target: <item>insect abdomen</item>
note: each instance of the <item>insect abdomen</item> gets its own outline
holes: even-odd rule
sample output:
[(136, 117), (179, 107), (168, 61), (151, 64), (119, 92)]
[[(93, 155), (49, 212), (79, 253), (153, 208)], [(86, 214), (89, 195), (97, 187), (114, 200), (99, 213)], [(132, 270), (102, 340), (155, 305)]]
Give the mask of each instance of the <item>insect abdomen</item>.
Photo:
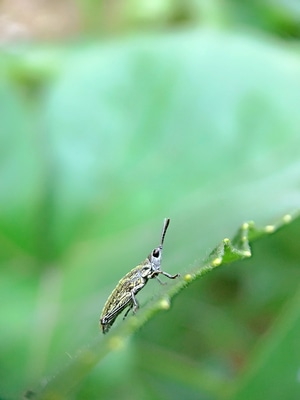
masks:
[(128, 307), (132, 307), (134, 303), (133, 297), (141, 288), (145, 286), (147, 280), (140, 275), (140, 266), (137, 266), (124, 276), (118, 283), (116, 287), (111, 294), (105, 304), (101, 315), (100, 322), (102, 326), (103, 333), (106, 333), (112, 325), (117, 317), (124, 309)]

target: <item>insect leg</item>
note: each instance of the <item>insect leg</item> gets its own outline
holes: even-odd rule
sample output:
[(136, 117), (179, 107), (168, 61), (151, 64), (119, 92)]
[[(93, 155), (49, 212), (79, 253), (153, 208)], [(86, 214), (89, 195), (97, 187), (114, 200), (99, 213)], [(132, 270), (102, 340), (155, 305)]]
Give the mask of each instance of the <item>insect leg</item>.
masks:
[(133, 303), (132, 302), (129, 306), (129, 307), (125, 314), (123, 318), (123, 321), (125, 319), (129, 312), (132, 308), (133, 307)]
[(180, 276), (180, 274), (170, 275), (169, 273), (162, 271), (160, 271), (160, 273), (167, 277), (171, 279), (174, 279)]
[(139, 305), (136, 299), (133, 291), (131, 291), (131, 295), (133, 303), (133, 312), (135, 313), (139, 307)]

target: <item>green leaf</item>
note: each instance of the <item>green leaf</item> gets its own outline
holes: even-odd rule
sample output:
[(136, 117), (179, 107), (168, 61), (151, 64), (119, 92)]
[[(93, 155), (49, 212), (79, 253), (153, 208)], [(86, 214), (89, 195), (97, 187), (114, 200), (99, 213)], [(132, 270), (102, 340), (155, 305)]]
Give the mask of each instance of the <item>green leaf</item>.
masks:
[[(277, 229), (290, 222), (299, 215), (293, 215), (286, 215), (279, 221), (273, 225), (271, 229), (269, 224), (265, 229), (256, 229), (254, 223), (244, 223), (232, 241), (228, 239), (224, 239), (221, 243), (211, 254), (205, 262), (192, 269), (176, 282), (170, 284), (162, 288), (159, 294), (134, 316), (128, 317), (126, 321), (105, 337), (100, 337), (93, 342), (88, 348), (82, 349), (63, 371), (59, 373), (51, 380), (46, 385), (38, 395), (38, 399), (48, 400), (61, 399), (65, 398), (91, 370), (98, 363), (110, 352), (114, 351), (118, 351), (126, 345), (126, 338), (145, 324), (147, 320), (159, 311), (170, 309), (170, 300), (193, 281), (225, 263), (243, 259), (251, 256), (249, 241), (249, 236), (253, 239), (272, 233)], [(217, 389), (217, 387), (208, 385), (209, 390)], [(292, 369), (294, 372), (296, 364), (293, 363)], [(287, 379), (291, 380), (289, 374)], [(249, 228), (252, 233), (249, 235)], [(279, 355), (281, 358), (281, 351)]]
[[(30, 46), (1, 55), (0, 84), (0, 172), (0, 259), (5, 278), (3, 282), (5, 311), (0, 324), (13, 334), (0, 344), (1, 379), (4, 393), (11, 397), (22, 388), (57, 370), (66, 358), (98, 334), (98, 317), (106, 298), (118, 280), (129, 270), (143, 260), (156, 243), (157, 226), (164, 217), (170, 217), (172, 226), (165, 247), (166, 255), (164, 269), (171, 273), (181, 272), (183, 277), (189, 276), (184, 285), (217, 265), (220, 260), (230, 262), (250, 255), (244, 235), (251, 240), (266, 232), (243, 226), (235, 239), (227, 240), (244, 221), (254, 220), (259, 227), (299, 208), (300, 200), (299, 184), (300, 68), (299, 54), (284, 42), (244, 33), (207, 30), (186, 31), (143, 36), (51, 48)], [(238, 343), (239, 354), (248, 350), (259, 334), (249, 329), (253, 310), (266, 308), (271, 321), (296, 282), (294, 264), (291, 260), (284, 274), (279, 269), (271, 275), (266, 261), (257, 271), (211, 274), (222, 278), (207, 279), (221, 292), (227, 281), (232, 300), (219, 315), (204, 305), (204, 294), (208, 299), (211, 293), (191, 287), (187, 299), (177, 317), (199, 309), (187, 341), (194, 344), (200, 331), (208, 352), (218, 343), (223, 350), (224, 343), (211, 327), (220, 320), (225, 324), (219, 330)], [(123, 325), (124, 335), (136, 329), (131, 323), (143, 324), (157, 310), (167, 306), (170, 297), (181, 289), (176, 282), (151, 303), (152, 287), (147, 287), (141, 296), (144, 313)], [(180, 349), (184, 346), (172, 332), (174, 323), (164, 323), (160, 338), (167, 334)], [(78, 365), (77, 376), (84, 376), (99, 357), (83, 359), (84, 368)], [(244, 290), (246, 302), (242, 305), (236, 293), (245, 288), (252, 278), (255, 284), (255, 292)], [(210, 253), (209, 264), (200, 272), (199, 265)], [(273, 262), (277, 247), (264, 255)], [(194, 347), (189, 355), (199, 357), (198, 347)], [(268, 287), (274, 304), (267, 303)], [(201, 324), (203, 314), (210, 324)], [(218, 360), (223, 360), (222, 355), (213, 353)], [(226, 358), (223, 369), (230, 369)], [(221, 245), (211, 254), (216, 242)]]
[[(298, 128), (299, 78), (300, 70), (298, 56), (272, 43), (252, 38), (208, 31), (169, 35), (161, 38), (146, 37), (121, 41), (107, 46), (92, 46), (75, 51), (65, 58), (63, 65), (42, 100), (38, 119), (47, 149), (46, 200), (51, 203), (45, 206), (49, 214), (49, 252), (54, 256), (67, 250), (72, 243), (99, 233), (99, 220), (107, 232), (113, 221), (119, 221), (125, 228), (132, 220), (137, 222), (145, 215), (152, 219), (158, 214), (162, 219), (168, 210), (179, 216), (187, 229), (189, 222), (200, 208), (202, 224), (207, 225), (213, 214), (221, 227), (227, 224), (226, 214), (236, 218), (230, 222), (231, 230), (242, 220), (255, 219), (264, 223), (289, 210), (297, 208), (299, 201), (296, 189), (298, 174)], [(199, 224), (195, 224), (195, 234), (202, 234)], [(203, 241), (203, 249), (212, 243)]]
[(267, 399), (280, 399), (285, 398), (291, 400), (296, 400), (299, 396), (299, 362), (300, 356), (299, 341), (300, 319), (299, 305), (300, 297), (300, 290), (285, 306), (280, 316), (272, 328), (266, 335), (256, 348), (247, 368), (245, 372), (241, 377), (237, 386), (228, 398), (233, 399), (251, 399), (261, 397)]

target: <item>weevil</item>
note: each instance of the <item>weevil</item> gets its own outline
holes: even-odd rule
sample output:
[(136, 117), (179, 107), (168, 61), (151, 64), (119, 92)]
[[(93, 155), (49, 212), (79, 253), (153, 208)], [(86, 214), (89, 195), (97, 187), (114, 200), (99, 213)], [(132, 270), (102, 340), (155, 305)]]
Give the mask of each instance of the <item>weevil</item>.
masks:
[(108, 298), (104, 306), (100, 319), (100, 323), (104, 334), (107, 333), (120, 313), (128, 307), (128, 309), (123, 318), (124, 320), (132, 308), (135, 314), (139, 306), (138, 302), (136, 299), (136, 294), (145, 286), (149, 279), (156, 278), (161, 284), (165, 284), (159, 280), (158, 274), (162, 274), (170, 279), (176, 279), (180, 274), (171, 275), (168, 273), (161, 270), (161, 262), (163, 246), (165, 235), (170, 222), (170, 218), (165, 218), (161, 238), (160, 245), (154, 249), (152, 251), (144, 261), (129, 272), (119, 281), (117, 285)]

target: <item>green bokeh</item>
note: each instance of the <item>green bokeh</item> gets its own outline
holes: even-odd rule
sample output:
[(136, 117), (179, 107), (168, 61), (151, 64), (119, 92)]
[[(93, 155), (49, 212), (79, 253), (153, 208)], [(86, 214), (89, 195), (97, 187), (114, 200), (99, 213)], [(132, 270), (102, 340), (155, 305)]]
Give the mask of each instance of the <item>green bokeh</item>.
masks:
[[(171, 217), (171, 224), (166, 238), (163, 269), (172, 273), (189, 271), (192, 265), (204, 259), (221, 240), (232, 236), (244, 221), (253, 220), (261, 227), (299, 207), (300, 150), (300, 57), (294, 47), (277, 39), (235, 29), (221, 30), (211, 27), (151, 34), (135, 34), (130, 37), (51, 47), (46, 45), (4, 50), (0, 57), (0, 230), (1, 292), (0, 398), (17, 398), (21, 392), (49, 379), (83, 347), (88, 345), (99, 335), (98, 320), (104, 302), (118, 280), (130, 269), (142, 261), (158, 242), (163, 217)], [(177, 296), (170, 311), (161, 313), (144, 325), (121, 351), (108, 355), (78, 386), (77, 394), (69, 398), (192, 399), (252, 399), (263, 393), (263, 399), (298, 399), (300, 390), (296, 369), (300, 357), (297, 336), (299, 329), (299, 310), (295, 305), (299, 298), (299, 220), (281, 231), (254, 244), (253, 259), (224, 266), (196, 282)], [(157, 282), (150, 282), (139, 298), (142, 306), (157, 292)]]

